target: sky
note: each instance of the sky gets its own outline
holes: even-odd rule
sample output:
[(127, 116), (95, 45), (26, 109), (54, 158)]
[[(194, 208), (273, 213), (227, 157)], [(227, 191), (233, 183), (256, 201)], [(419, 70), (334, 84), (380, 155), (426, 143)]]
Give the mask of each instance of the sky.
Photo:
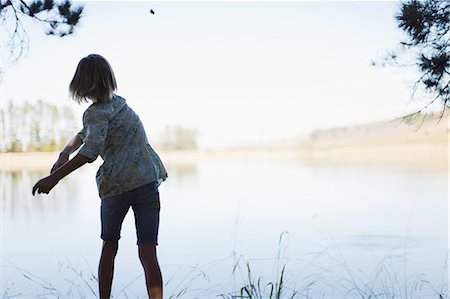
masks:
[[(426, 104), (427, 100), (411, 101), (411, 86), (418, 75), (414, 70), (371, 66), (371, 60), (380, 61), (388, 51), (395, 49), (405, 36), (397, 26), (394, 16), (399, 8), (399, 2), (378, 2), (358, 1), (344, 2), (300, 1), (278, 2), (251, 1), (231, 2), (208, 1), (194, 2), (147, 2), (115, 1), (89, 2), (73, 2), (84, 5), (84, 12), (74, 34), (63, 38), (45, 35), (45, 27), (25, 19), (24, 24), (29, 36), (29, 52), (16, 63), (11, 63), (6, 46), (11, 24), (2, 28), (2, 64), (1, 103), (43, 100), (59, 105), (73, 106), (81, 130), (81, 116), (88, 103), (80, 106), (68, 98), (68, 86), (80, 59), (91, 53), (101, 54), (111, 63), (118, 83), (118, 92), (139, 115), (145, 126), (150, 140), (158, 140), (167, 125), (193, 126), (198, 128), (200, 148), (216, 148), (302, 136), (313, 130), (378, 121), (400, 116)], [(149, 14), (151, 8), (156, 14)]]

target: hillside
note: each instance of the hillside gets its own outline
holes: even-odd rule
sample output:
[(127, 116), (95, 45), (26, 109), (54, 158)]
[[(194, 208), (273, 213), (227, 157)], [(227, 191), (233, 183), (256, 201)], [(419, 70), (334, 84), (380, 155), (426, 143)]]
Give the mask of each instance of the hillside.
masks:
[(448, 158), (449, 124), (449, 115), (448, 111), (439, 122), (436, 115), (425, 116), (410, 124), (397, 120), (390, 120), (343, 127), (320, 130), (315, 130), (306, 136), (277, 141), (244, 148), (248, 150), (287, 151), (294, 150), (300, 156), (309, 160), (321, 161), (337, 163), (351, 163), (355, 162), (374, 163), (395, 162), (433, 165), (439, 167), (447, 167)]

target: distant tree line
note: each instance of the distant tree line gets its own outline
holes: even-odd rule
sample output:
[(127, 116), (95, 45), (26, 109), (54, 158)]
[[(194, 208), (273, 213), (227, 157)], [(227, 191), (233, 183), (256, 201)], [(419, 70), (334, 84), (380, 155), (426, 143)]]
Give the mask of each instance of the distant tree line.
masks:
[(197, 128), (191, 127), (186, 127), (178, 124), (174, 125), (166, 126), (163, 133), (161, 141), (159, 143), (159, 147), (164, 150), (193, 150), (198, 149), (198, 142), (197, 138), (198, 136), (198, 132)]
[(60, 107), (47, 103), (42, 100), (34, 102), (27, 101), (20, 105), (11, 101), (1, 106), (0, 113), (0, 152), (7, 152), (49, 151), (57, 151), (64, 147), (65, 143), (76, 133), (78, 128), (73, 111), (68, 107)]
[[(41, 100), (33, 102), (26, 101), (22, 104), (17, 104), (11, 101), (3, 104), (0, 110), (0, 152), (7, 152), (60, 151), (69, 139), (73, 137), (81, 127), (76, 119), (72, 109), (68, 107), (59, 107)], [(166, 126), (158, 144), (162, 150), (193, 150), (198, 149), (198, 132), (197, 128), (191, 127), (186, 127), (178, 124)]]

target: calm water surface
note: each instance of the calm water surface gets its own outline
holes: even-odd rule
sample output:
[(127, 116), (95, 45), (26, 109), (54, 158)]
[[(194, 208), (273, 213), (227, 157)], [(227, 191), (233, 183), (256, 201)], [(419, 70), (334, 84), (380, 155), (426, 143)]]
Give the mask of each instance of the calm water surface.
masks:
[[(399, 294), (409, 294), (417, 281), (426, 280), (420, 298), (433, 298), (434, 289), (445, 293), (447, 275), (448, 231), (447, 172), (419, 171), (393, 166), (324, 166), (293, 159), (229, 159), (167, 164), (169, 179), (160, 186), (162, 210), (158, 251), (168, 297), (184, 291), (182, 298), (210, 298), (237, 290), (245, 284), (248, 261), (255, 277), (263, 276), (265, 283), (277, 279), (282, 266), (286, 264), (285, 283), (289, 289), (299, 289), (305, 297), (344, 298), (346, 292), (355, 287), (383, 285), (383, 289)], [(101, 244), (100, 238), (99, 201), (94, 181), (96, 166), (89, 165), (63, 180), (49, 195), (31, 196), (31, 187), (45, 172), (1, 172), (2, 296), (51, 298), (57, 297), (93, 298), (96, 291), (95, 275)], [(130, 212), (124, 222), (117, 260), (113, 293), (116, 298), (145, 297), (143, 273), (138, 260), (133, 218)]]

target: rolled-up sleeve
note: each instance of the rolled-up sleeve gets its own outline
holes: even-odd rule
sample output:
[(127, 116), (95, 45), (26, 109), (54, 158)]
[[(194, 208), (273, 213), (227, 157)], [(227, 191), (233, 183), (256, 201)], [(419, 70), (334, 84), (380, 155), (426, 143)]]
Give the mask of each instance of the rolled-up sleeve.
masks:
[(83, 126), (84, 126), (82, 135), (84, 144), (82, 148), (80, 149), (79, 154), (88, 157), (92, 161), (96, 160), (96, 159), (103, 149), (105, 141), (107, 136), (109, 123), (108, 119), (104, 113), (100, 111), (87, 111), (83, 114)]

